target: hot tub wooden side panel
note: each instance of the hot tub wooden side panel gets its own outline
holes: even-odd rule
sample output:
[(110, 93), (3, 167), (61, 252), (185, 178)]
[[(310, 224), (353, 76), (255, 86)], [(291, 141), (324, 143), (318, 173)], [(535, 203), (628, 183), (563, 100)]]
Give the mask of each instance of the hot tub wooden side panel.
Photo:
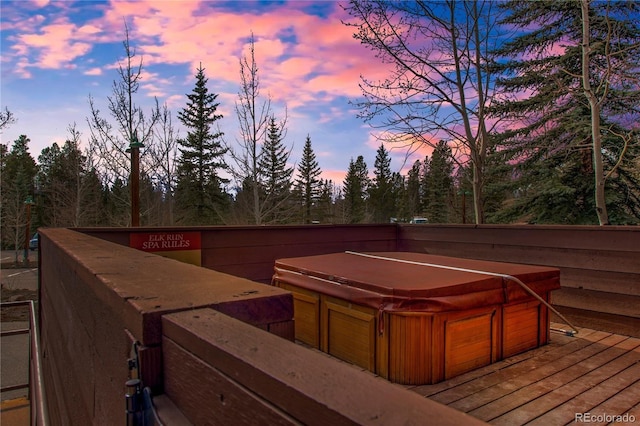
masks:
[[(394, 383), (411, 384), (415, 385), (432, 383), (432, 363), (435, 357), (432, 352), (437, 349), (433, 341), (433, 330), (434, 316), (430, 314), (410, 312), (401, 313), (385, 314), (384, 319), (387, 326), (387, 332), (389, 344), (385, 346), (387, 350), (388, 364), (384, 363), (384, 359), (380, 360), (378, 374), (387, 378)], [(382, 374), (383, 368), (386, 374)]]
[(320, 328), (321, 338), (321, 350), (333, 356), (361, 367), (373, 372), (377, 372), (376, 363), (377, 334), (376, 330), (378, 322), (376, 317), (377, 311), (368, 307), (354, 304), (337, 298), (321, 295), (321, 324)]
[[(302, 301), (294, 304), (294, 318), (297, 340), (310, 345), (340, 359), (362, 367), (395, 383), (416, 385), (436, 383), (475, 368), (497, 361), (500, 357), (500, 343), (501, 311), (498, 305), (469, 310), (436, 313), (424, 312), (383, 312), (381, 319), (377, 310), (318, 293), (283, 282), (275, 279), (274, 284), (293, 293), (294, 300)], [(319, 306), (320, 314), (316, 314)]]
[(436, 383), (492, 363), (500, 359), (500, 353), (499, 332), (501, 320), (499, 307), (493, 306), (466, 311), (441, 314), (436, 316), (437, 320), (433, 331), (439, 334), (435, 345), (444, 349), (434, 353), (442, 357), (433, 363), (434, 370), (432, 383)]
[[(549, 309), (542, 303), (530, 297), (528, 300), (522, 300), (517, 303), (507, 304), (503, 306), (502, 345), (502, 358), (506, 358), (513, 355), (547, 344), (550, 337), (550, 316)], [(549, 303), (551, 292), (545, 292), (540, 295), (545, 302)]]
[(542, 304), (537, 301), (531, 301), (527, 303), (521, 303), (503, 308), (503, 325), (502, 329), (503, 335), (503, 359), (533, 348), (540, 346), (543, 340), (541, 323)]
[(292, 293), (294, 305), (294, 321), (295, 339), (317, 349), (320, 349), (320, 310), (321, 302), (319, 293), (280, 281), (276, 279), (275, 285)]

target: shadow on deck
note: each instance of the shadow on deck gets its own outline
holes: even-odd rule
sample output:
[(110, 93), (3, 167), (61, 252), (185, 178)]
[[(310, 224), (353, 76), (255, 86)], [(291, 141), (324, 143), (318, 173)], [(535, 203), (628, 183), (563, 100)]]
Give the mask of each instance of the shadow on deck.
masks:
[(575, 422), (637, 424), (640, 420), (640, 339), (606, 332), (580, 328), (580, 333), (575, 337), (553, 332), (549, 344), (437, 384), (411, 387), (410, 390), (491, 424), (502, 425), (557, 425)]

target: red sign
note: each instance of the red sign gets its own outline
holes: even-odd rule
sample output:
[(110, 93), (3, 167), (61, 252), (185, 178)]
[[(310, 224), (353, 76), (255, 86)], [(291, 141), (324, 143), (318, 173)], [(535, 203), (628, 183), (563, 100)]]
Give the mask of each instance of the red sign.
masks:
[(156, 232), (140, 233), (132, 232), (130, 235), (130, 247), (149, 252), (173, 251), (190, 250), (201, 250), (201, 236), (200, 232)]

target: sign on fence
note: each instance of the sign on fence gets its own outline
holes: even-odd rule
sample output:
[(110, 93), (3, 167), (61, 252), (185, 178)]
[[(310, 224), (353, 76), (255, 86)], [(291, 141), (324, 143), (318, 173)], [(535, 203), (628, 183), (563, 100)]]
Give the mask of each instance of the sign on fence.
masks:
[(157, 254), (166, 257), (201, 266), (201, 232), (144, 232), (140, 233), (132, 232), (130, 235), (130, 247), (140, 250)]

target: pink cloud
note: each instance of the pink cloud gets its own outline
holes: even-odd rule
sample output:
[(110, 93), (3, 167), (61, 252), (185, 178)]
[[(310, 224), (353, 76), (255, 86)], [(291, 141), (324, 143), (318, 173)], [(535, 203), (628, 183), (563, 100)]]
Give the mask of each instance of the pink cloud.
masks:
[(92, 68), (84, 72), (85, 75), (95, 76), (99, 76), (103, 74), (101, 68)]
[(35, 67), (52, 69), (61, 68), (74, 68), (72, 61), (78, 57), (83, 56), (91, 50), (91, 44), (83, 41), (78, 41), (76, 36), (75, 25), (63, 21), (43, 26), (38, 33), (26, 33), (16, 36), (17, 43), (12, 48), (15, 54), (19, 56), (27, 56), (32, 52), (36, 52), (35, 57), (31, 62), (30, 66)]
[(395, 159), (395, 163), (399, 165), (399, 172), (406, 176), (408, 172), (412, 167), (416, 160), (423, 162), (427, 156), (430, 157), (433, 155), (434, 148), (426, 144), (418, 142), (416, 144), (408, 146), (394, 146), (389, 149), (390, 155)]
[(82, 35), (93, 35), (98, 34), (101, 32), (101, 28), (94, 26), (96, 25), (83, 25), (77, 29), (77, 34)]
[(374, 153), (369, 166), (371, 172), (373, 169), (375, 154), (382, 143), (392, 159), (392, 170), (399, 172), (405, 175), (416, 160), (424, 161), (425, 157), (433, 154), (434, 147), (439, 139), (426, 134), (421, 138), (406, 136), (398, 137), (386, 131), (371, 131), (365, 145)]
[(329, 109), (322, 112), (321, 113), (318, 119), (319, 124), (320, 123), (329, 123), (333, 121), (333, 120), (337, 118), (341, 118), (344, 114), (344, 110), (342, 108), (334, 107), (329, 108)]
[(166, 98), (164, 103), (171, 109), (184, 107), (184, 97), (181, 95), (173, 95)]
[(274, 69), (281, 75), (289, 77), (300, 78), (304, 77), (317, 68), (320, 63), (319, 59), (308, 57), (292, 57), (278, 64)]
[[(114, 21), (114, 16), (131, 15), (145, 18), (134, 18), (135, 36), (150, 42), (140, 44), (140, 53), (145, 55), (146, 64), (191, 62), (194, 69), (201, 61), (210, 80), (222, 80), (239, 83), (239, 56), (246, 52), (248, 35), (253, 31), (256, 40), (255, 51), (263, 92), (271, 94), (275, 100), (287, 100), (293, 108), (317, 98), (319, 92), (328, 93), (332, 96), (354, 96), (359, 94), (357, 87), (363, 56), (371, 57), (351, 36), (352, 29), (343, 26), (337, 19), (329, 20), (307, 15), (286, 5), (281, 9), (258, 15), (236, 14), (227, 11), (203, 12), (195, 2), (186, 2), (180, 7), (162, 2), (138, 2), (134, 3), (114, 3), (114, 9), (109, 11), (107, 20)], [(278, 34), (294, 34), (298, 41), (295, 45), (279, 40)], [(151, 42), (155, 36), (160, 40)]]
[(335, 186), (342, 187), (344, 180), (346, 176), (346, 170), (338, 170), (332, 169), (330, 170), (322, 170), (321, 178), (327, 180), (332, 180)]
[[(63, 3), (54, 3), (60, 10), (60, 16), (47, 15), (48, 25), (34, 22), (29, 28), (23, 27), (12, 49), (16, 56), (24, 56), (15, 72), (29, 78), (29, 67), (60, 68), (75, 67), (77, 59), (89, 53), (101, 43), (118, 43), (124, 39), (124, 26), (127, 21), (131, 44), (147, 70), (156, 65), (189, 65), (193, 71), (185, 81), (192, 84), (196, 68), (202, 63), (211, 86), (228, 88), (234, 87), (228, 99), (236, 101), (239, 82), (239, 58), (246, 50), (248, 38), (253, 31), (256, 42), (255, 51), (263, 95), (271, 95), (275, 103), (287, 103), (292, 115), (295, 108), (333, 100), (337, 97), (359, 97), (358, 83), (361, 73), (371, 78), (383, 78), (388, 67), (372, 59), (374, 55), (352, 38), (353, 28), (346, 27), (339, 20), (344, 13), (336, 2), (333, 16), (324, 18), (304, 13), (304, 3), (292, 2), (259, 14), (239, 13), (218, 6), (215, 2), (142, 0), (144, 1), (114, 1), (97, 7), (104, 13), (93, 20), (76, 24), (69, 22), (64, 9), (70, 7)], [(171, 96), (177, 81), (170, 79), (160, 80), (150, 73), (143, 81), (144, 92), (155, 96)], [(125, 53), (121, 50), (118, 58), (111, 58), (111, 63), (106, 65), (86, 61), (82, 66), (92, 65), (84, 71), (85, 75), (100, 76), (104, 70), (117, 68)], [(329, 123), (338, 116), (337, 112), (329, 109), (318, 118), (322, 123)]]
[(358, 84), (359, 82), (359, 74), (354, 70), (346, 70), (338, 74), (325, 74), (314, 78), (310, 80), (307, 86), (307, 89), (314, 92), (319, 92), (324, 91), (335, 95), (352, 96), (360, 96), (361, 94)]
[(18, 60), (14, 69), (14, 72), (19, 78), (28, 79), (32, 77), (32, 73), (28, 69), (30, 65), (28, 61), (26, 59), (22, 58)]
[(160, 74), (148, 72), (147, 70), (143, 69), (140, 77), (140, 83), (141, 87), (146, 91), (147, 95), (160, 98), (167, 96), (167, 88), (172, 86), (174, 83), (172, 78), (164, 78), (159, 75)]
[(28, 16), (21, 15), (19, 16), (15, 13), (11, 13), (11, 10), (2, 9), (3, 16), (2, 27), (3, 31), (13, 30), (22, 31), (27, 31), (40, 26), (45, 20), (44, 16), (39, 14)]

